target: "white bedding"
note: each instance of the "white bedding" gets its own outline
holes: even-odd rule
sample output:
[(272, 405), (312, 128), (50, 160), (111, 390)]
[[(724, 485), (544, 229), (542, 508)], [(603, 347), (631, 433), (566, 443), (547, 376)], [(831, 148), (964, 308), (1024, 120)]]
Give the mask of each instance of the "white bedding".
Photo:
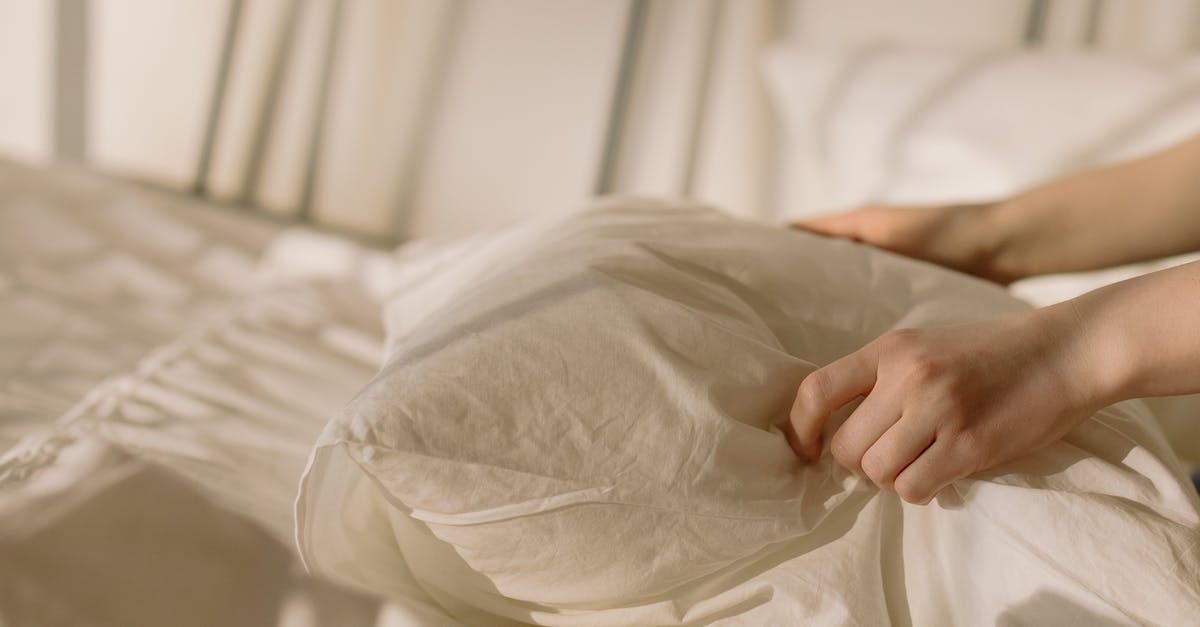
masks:
[[(486, 264), (488, 247), (513, 245), (521, 231), (434, 246), (405, 246), (392, 264), (343, 240), (280, 229), (221, 209), (198, 207), (85, 174), (0, 166), (0, 313), (3, 329), (0, 447), (0, 624), (127, 625), (450, 625), (458, 623), (416, 583), (386, 604), (302, 573), (292, 543), (292, 503), (298, 475), (322, 425), (376, 372), (382, 345), (378, 297), (385, 285), (400, 289), (425, 282), (428, 307), (453, 296), (451, 276), (468, 276)], [(942, 556), (968, 584), (972, 562), (1005, 548), (1012, 531), (977, 524), (969, 511), (959, 511), (946, 533), (967, 533), (978, 554)], [(1063, 616), (1063, 598), (1032, 596), (1005, 616)], [(832, 551), (815, 555), (848, 573), (879, 572), (875, 559)], [(895, 513), (876, 498), (848, 536), (872, 543), (872, 522)], [(392, 308), (387, 317), (394, 333), (420, 323), (420, 309)], [(839, 599), (853, 590), (824, 591)]]
[(88, 174), (0, 166), (0, 317), (3, 329), (2, 444), (0, 451), (0, 623), (19, 625), (376, 625), (379, 602), (304, 575), (293, 550), (291, 507), (297, 478), (318, 430), (376, 368), (382, 343), (379, 303), (368, 294), (356, 260), (368, 254), (348, 243), (291, 231), (221, 208), (198, 206)]
[(929, 506), (910, 505), (839, 468), (828, 454), (813, 466), (802, 466), (775, 425), (785, 418), (802, 375), (859, 347), (891, 328), (968, 322), (1029, 307), (997, 286), (863, 246), (733, 219), (717, 212), (676, 203), (622, 201), (552, 224), (522, 228), (454, 252), (455, 270), (422, 277), (415, 271), (389, 304), (389, 357), (384, 367), (322, 434), (297, 501), (297, 534), (302, 556), (313, 571), (392, 598), (432, 598), (469, 624), (619, 625), (624, 624), (876, 624), (1187, 623), (1200, 601), (1200, 503), (1142, 402), (1124, 402), (1100, 411), (1063, 440), (1031, 456), (957, 482)]
[(21, 435), (62, 415), (105, 377), (126, 371), (156, 347), (167, 342), (251, 286), (258, 255), (279, 226), (125, 185), (115, 185), (103, 177), (60, 169), (45, 171), (0, 163), (0, 451), (9, 448)]

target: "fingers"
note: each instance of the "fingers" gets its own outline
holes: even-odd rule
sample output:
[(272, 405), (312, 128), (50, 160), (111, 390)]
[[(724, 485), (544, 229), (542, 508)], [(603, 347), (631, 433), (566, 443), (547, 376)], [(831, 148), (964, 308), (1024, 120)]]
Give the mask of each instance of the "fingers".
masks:
[(851, 212), (820, 216), (799, 221), (792, 224), (793, 227), (821, 235), (833, 237), (842, 237), (852, 239), (857, 239), (861, 237), (860, 229), (860, 211), (852, 211)]
[(790, 415), (790, 423), (795, 437), (788, 440), (797, 454), (811, 461), (820, 458), (822, 429), (830, 414), (859, 396), (867, 395), (875, 383), (877, 366), (877, 349), (873, 343), (861, 349), (811, 373), (801, 382)]
[(877, 388), (859, 405), (831, 438), (830, 447), (834, 459), (843, 467), (859, 475), (863, 474), (862, 461), (864, 456), (880, 437), (893, 428), (899, 418), (899, 412)]
[(952, 482), (971, 473), (972, 461), (955, 454), (955, 447), (951, 439), (940, 439), (933, 442), (926, 451), (900, 472), (893, 482), (893, 488), (899, 497), (908, 502), (921, 505), (928, 504), (938, 493)]
[(860, 465), (864, 474), (880, 488), (893, 489), (896, 478), (931, 446), (936, 436), (934, 425), (924, 418), (905, 415), (869, 446), (861, 458)]

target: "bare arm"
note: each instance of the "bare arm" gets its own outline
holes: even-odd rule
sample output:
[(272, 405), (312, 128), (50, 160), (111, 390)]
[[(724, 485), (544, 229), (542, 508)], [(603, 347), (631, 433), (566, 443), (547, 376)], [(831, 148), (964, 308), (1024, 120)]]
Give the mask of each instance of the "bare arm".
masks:
[(992, 262), (998, 273), (1020, 276), (1088, 270), (1200, 250), (1200, 135), (1172, 148), (1138, 160), (1073, 175), (1033, 189), (996, 208), (991, 219), (1003, 236), (998, 242)]
[(954, 480), (1022, 456), (1059, 439), (1096, 410), (1124, 398), (1200, 392), (1200, 264), (1196, 262), (1111, 285), (1057, 305), (983, 322), (946, 328), (896, 331), (809, 375), (800, 386), (790, 419), (789, 441), (799, 455), (812, 459), (821, 453), (820, 429), (833, 411), (862, 395), (866, 398), (833, 436), (829, 448), (839, 463), (914, 503), (925, 503)]
[(1072, 175), (1037, 187), (1007, 200), (988, 204), (917, 209), (875, 206), (801, 222), (796, 226), (822, 234), (856, 239), (890, 250), (1005, 283), (1040, 274), (1088, 270), (1200, 250), (1200, 136), (1171, 148), (1138, 160)]

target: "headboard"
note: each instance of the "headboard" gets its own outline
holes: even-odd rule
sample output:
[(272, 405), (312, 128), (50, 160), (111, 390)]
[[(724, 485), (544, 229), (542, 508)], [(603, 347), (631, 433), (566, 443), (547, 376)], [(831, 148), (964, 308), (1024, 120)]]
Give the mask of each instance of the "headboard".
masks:
[(885, 41), (957, 48), (1086, 47), (1165, 55), (1194, 47), (1200, 30), (1200, 4), (1189, 0), (907, 0), (258, 0), (39, 0), (0, 3), (0, 64), (0, 84), (10, 86), (0, 112), (0, 151), (23, 159), (71, 161), (267, 213), (387, 240), (461, 232), (579, 205), (592, 194), (623, 193), (698, 197), (746, 214), (760, 214), (771, 202), (775, 124), (758, 75), (762, 52), (781, 41), (818, 49)]

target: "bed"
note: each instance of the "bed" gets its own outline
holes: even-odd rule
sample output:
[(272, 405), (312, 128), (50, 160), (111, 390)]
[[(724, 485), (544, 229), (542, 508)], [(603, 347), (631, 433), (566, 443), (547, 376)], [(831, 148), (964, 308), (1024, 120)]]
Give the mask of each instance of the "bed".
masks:
[[(898, 17), (900, 38), (882, 42), (837, 3), (632, 2), (593, 6), (581, 13), (528, 1), (522, 9), (584, 38), (596, 80), (548, 97), (498, 90), (485, 66), (454, 74), (451, 63), (509, 49), (517, 60), (544, 57), (543, 41), (513, 26), (503, 5), (483, 2), (412, 5), (426, 32), (395, 88), (370, 102), (395, 103), (401, 92), (423, 94), (417, 103), (402, 100), (383, 134), (345, 120), (376, 119), (347, 94), (369, 82), (343, 67), (380, 39), (388, 12), (405, 3), (232, 3), (214, 28), (213, 89), (200, 99), (186, 166), (98, 141), (89, 164), (67, 143), (53, 167), (0, 162), (0, 623), (18, 625), (213, 625), (702, 624), (760, 624), (787, 617), (830, 624), (973, 621), (985, 615), (1001, 624), (1089, 620), (1102, 624), (1152, 623), (1132, 592), (1097, 585), (1125, 554), (1092, 559), (1090, 543), (1065, 551), (1028, 542), (1006, 499), (1021, 493), (1031, 521), (1050, 522), (1070, 498), (1154, 549), (1175, 596), (1155, 601), (1165, 617), (1199, 597), (1195, 494), (1177, 489), (1200, 467), (1200, 405), (1195, 398), (1160, 399), (1117, 411), (1097, 424), (1130, 430), (1133, 449), (1097, 453), (1102, 432), (1071, 444), (1093, 455), (1044, 469), (1051, 488), (991, 477), (963, 489), (975, 504), (924, 511), (871, 495), (830, 467), (826, 498), (862, 507), (862, 517), (831, 516), (841, 530), (814, 549), (785, 534), (741, 554), (747, 569), (703, 580), (681, 593), (642, 598), (616, 585), (620, 602), (521, 586), (553, 570), (515, 569), (480, 584), (481, 561), (448, 578), (430, 564), (461, 564), (445, 555), (383, 563), (391, 579), (344, 568), (297, 532), (297, 487), (326, 449), (360, 442), (333, 427), (414, 333), (433, 327), (473, 284), (549, 219), (570, 219), (596, 193), (699, 198), (736, 215), (771, 224), (867, 200), (925, 202), (1001, 195), (1062, 171), (1134, 155), (1197, 131), (1199, 68), (1182, 35), (1166, 61), (1144, 59), (1127, 27), (1133, 10), (1096, 3), (992, 3), (974, 18), (940, 5), (963, 28), (957, 36)], [(1007, 48), (1038, 42), (1059, 45), (1054, 68), (1096, 78), (1075, 87), (1101, 106), (1031, 164), (970, 122), (966, 112), (1012, 81), (1046, 85), (1036, 72), (1046, 59)], [(1013, 293), (1037, 305), (1190, 257), (1084, 276), (1049, 277), (1014, 286)], [(400, 534), (411, 521), (387, 509), (412, 496), (341, 476), (359, 495), (322, 511), (361, 511), (362, 498), (374, 504), (360, 524)], [(254, 28), (272, 26), (281, 84), (252, 62)], [(963, 594), (952, 603), (920, 602), (920, 580), (942, 577)], [(581, 102), (578, 114), (560, 119), (536, 108), (557, 98)], [(972, 580), (971, 560), (1010, 564), (1012, 573)], [(1049, 104), (1032, 131), (1065, 128)], [(1146, 19), (1143, 40), (1166, 42), (1162, 20)], [(911, 558), (938, 533), (937, 564)], [(59, 68), (57, 88), (71, 91), (87, 81)], [(579, 120), (595, 121), (581, 140), (559, 142)], [(514, 178), (496, 174), (504, 157), (530, 171)], [(54, 123), (60, 132), (88, 117), (65, 111)], [(775, 463), (771, 455), (733, 454), (748, 465)], [(359, 153), (369, 155), (369, 169), (345, 167)], [(564, 577), (560, 583), (585, 590), (595, 582)], [(806, 574), (815, 564), (836, 572), (827, 579)], [(1026, 595), (1030, 581), (1062, 584)], [(990, 585), (1010, 589), (1019, 602), (990, 593)], [(483, 124), (507, 110), (510, 127)], [(447, 41), (476, 36), (453, 55)], [(431, 509), (422, 525), (453, 517)], [(1077, 52), (1083, 44), (1110, 49), (1102, 55)], [(576, 544), (545, 542), (571, 556)], [(813, 30), (822, 10), (831, 32)], [(898, 536), (877, 533), (899, 520)], [(863, 571), (875, 582), (855, 590)]]
[(291, 493), (311, 441), (324, 421), (374, 369), (380, 340), (377, 311), (366, 291), (348, 282), (267, 279), (260, 259), (283, 229), (279, 224), (70, 170), (40, 171), (5, 163), (3, 174), (5, 356), (3, 490), (3, 604), (5, 621), (14, 624), (322, 624), (334, 616), (348, 624), (375, 624), (373, 603), (301, 575), (291, 549)]

